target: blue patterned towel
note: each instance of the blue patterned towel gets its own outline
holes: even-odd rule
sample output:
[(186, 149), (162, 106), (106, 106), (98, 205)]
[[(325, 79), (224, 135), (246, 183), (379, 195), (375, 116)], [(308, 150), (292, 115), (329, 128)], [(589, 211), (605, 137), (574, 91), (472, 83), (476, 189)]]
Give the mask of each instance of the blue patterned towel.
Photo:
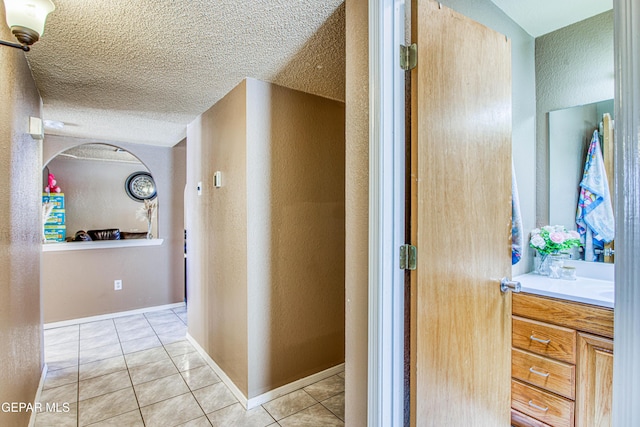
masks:
[(581, 236), (581, 241), (585, 249), (585, 261), (597, 261), (597, 256), (594, 252), (593, 248), (602, 248), (605, 243), (611, 242), (614, 238), (614, 219), (608, 183), (597, 129), (593, 134), (587, 156), (582, 180), (580, 184), (580, 190), (576, 218), (577, 229)]

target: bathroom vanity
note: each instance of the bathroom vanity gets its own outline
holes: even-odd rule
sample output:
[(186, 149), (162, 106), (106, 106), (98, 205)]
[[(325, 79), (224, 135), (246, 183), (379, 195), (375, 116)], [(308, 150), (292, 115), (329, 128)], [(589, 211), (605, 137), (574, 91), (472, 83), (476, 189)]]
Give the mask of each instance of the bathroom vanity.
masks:
[(527, 274), (513, 278), (522, 283), (522, 292), (513, 294), (512, 323), (512, 425), (516, 427), (574, 427), (611, 426), (613, 362), (613, 266), (595, 265), (597, 271), (589, 271), (591, 262), (569, 261), (577, 267), (578, 277), (575, 281), (552, 279), (534, 274)]

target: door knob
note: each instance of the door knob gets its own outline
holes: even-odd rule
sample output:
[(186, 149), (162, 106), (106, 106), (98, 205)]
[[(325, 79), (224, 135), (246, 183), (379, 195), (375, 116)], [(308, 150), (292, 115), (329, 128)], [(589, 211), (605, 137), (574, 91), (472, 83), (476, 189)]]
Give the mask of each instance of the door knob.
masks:
[(504, 293), (508, 291), (511, 291), (515, 293), (519, 293), (521, 290), (521, 283), (517, 281), (513, 281), (508, 279), (505, 277), (501, 279), (500, 286), (501, 291)]

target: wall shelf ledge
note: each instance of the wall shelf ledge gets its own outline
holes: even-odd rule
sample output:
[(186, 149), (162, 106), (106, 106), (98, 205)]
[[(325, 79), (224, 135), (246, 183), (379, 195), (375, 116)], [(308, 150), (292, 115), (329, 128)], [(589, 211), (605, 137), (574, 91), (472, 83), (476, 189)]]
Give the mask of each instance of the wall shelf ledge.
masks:
[(159, 246), (163, 244), (164, 239), (127, 239), (122, 240), (108, 240), (84, 242), (58, 242), (46, 243), (42, 245), (42, 252), (48, 252), (82, 250), (105, 249), (125, 248), (132, 247), (155, 246)]

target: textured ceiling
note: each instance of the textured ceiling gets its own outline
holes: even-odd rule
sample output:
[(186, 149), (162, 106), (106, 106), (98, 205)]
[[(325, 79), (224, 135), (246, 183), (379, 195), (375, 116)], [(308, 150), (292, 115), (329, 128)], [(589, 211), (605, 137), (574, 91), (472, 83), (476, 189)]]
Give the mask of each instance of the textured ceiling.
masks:
[(139, 159), (127, 151), (114, 146), (103, 144), (84, 144), (69, 149), (58, 155), (60, 156), (80, 160), (94, 160), (103, 162), (108, 161), (122, 163), (142, 164)]
[(613, 5), (613, 0), (538, 0), (534, 1), (512, 0), (491, 0), (533, 37), (537, 37), (591, 17), (612, 9)]
[(214, 104), (247, 76), (338, 100), (344, 100), (345, 72), (345, 21), (344, 0), (155, 0), (115, 0), (109, 1), (53, 0), (57, 9), (49, 16), (43, 37), (26, 55), (44, 103), (44, 119), (65, 122), (64, 129), (44, 129), (47, 134), (62, 135), (167, 146), (173, 146), (185, 137), (186, 125)]

